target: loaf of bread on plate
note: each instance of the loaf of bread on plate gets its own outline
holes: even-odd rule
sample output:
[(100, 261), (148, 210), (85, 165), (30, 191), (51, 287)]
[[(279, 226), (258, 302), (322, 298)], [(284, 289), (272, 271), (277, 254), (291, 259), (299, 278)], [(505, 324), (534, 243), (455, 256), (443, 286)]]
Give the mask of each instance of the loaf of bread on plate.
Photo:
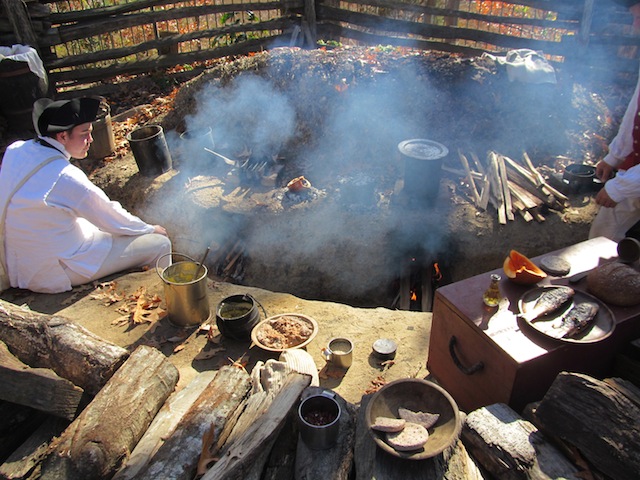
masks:
[(604, 302), (612, 305), (621, 306), (631, 306), (640, 303), (640, 272), (628, 265), (618, 262), (614, 262), (598, 266), (587, 275), (587, 288), (590, 293)]

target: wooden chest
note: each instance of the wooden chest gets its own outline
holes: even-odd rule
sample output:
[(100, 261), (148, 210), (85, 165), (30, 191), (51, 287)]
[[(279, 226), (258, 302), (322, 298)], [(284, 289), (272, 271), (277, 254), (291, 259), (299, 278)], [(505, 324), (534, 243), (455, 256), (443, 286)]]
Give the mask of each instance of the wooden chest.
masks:
[[(577, 344), (554, 340), (539, 334), (517, 319), (518, 300), (531, 287), (518, 285), (505, 279), (501, 268), (439, 288), (435, 296), (427, 366), (430, 373), (455, 399), (462, 410), (468, 412), (493, 403), (505, 403), (520, 412), (527, 404), (542, 398), (557, 375), (562, 371), (580, 372), (599, 377), (610, 375), (616, 354), (629, 341), (640, 336), (640, 306), (624, 308), (610, 306), (615, 320), (615, 329), (609, 337), (596, 343)], [(617, 256), (617, 243), (601, 237), (583, 242), (548, 254), (560, 255), (571, 264), (571, 275), (590, 270), (606, 260)], [(497, 311), (484, 306), (481, 296), (489, 285), (491, 272), (501, 274), (500, 290), (507, 301)], [(538, 285), (569, 284), (568, 278), (549, 276)], [(576, 290), (586, 291), (586, 279), (571, 285)], [(538, 262), (544, 255), (533, 260)]]

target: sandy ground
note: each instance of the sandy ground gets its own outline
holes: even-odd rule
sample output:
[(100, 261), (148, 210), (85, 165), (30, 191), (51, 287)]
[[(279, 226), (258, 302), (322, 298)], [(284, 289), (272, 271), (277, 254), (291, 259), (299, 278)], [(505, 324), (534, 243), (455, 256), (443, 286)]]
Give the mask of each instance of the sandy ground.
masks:
[[(215, 369), (232, 363), (241, 364), (250, 372), (256, 362), (278, 357), (277, 353), (267, 352), (244, 342), (228, 339), (221, 336), (215, 324), (215, 310), (221, 300), (231, 295), (250, 293), (264, 308), (268, 316), (284, 313), (300, 313), (315, 318), (319, 325), (318, 336), (306, 347), (320, 371), (320, 386), (335, 390), (349, 402), (358, 403), (365, 391), (395, 379), (411, 377), (425, 378), (431, 318), (431, 313), (397, 311), (381, 308), (367, 309), (326, 302), (304, 300), (288, 294), (279, 293), (208, 280), (208, 297), (212, 314), (210, 335), (198, 328), (179, 328), (172, 325), (166, 317), (153, 322), (155, 315), (166, 309), (163, 281), (154, 270), (144, 272), (135, 272), (116, 277), (96, 287), (79, 287), (68, 293), (53, 295), (39, 294), (13, 289), (4, 292), (0, 298), (18, 305), (25, 305), (37, 312), (59, 315), (79, 324), (106, 340), (131, 350), (140, 344), (156, 346), (176, 365), (180, 373), (178, 388), (183, 388), (198, 372)], [(347, 371), (329, 366), (324, 359), (321, 351), (331, 339), (338, 336), (350, 338), (354, 343), (353, 364)], [(152, 322), (134, 325), (127, 321), (122, 323), (124, 308), (135, 293), (141, 291), (149, 297), (157, 294), (162, 300), (158, 308), (147, 311)], [(391, 338), (399, 345), (395, 361), (384, 366), (372, 353), (372, 343), (379, 338)], [(210, 357), (199, 361), (198, 357), (208, 357), (213, 349), (217, 352)]]

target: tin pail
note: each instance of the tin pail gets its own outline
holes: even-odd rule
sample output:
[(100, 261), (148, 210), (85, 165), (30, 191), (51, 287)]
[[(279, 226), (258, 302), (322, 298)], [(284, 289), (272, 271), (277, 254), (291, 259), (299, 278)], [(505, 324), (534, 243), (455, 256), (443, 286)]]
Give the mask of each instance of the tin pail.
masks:
[(401, 142), (398, 146), (399, 151), (403, 155), (405, 164), (404, 185), (404, 192), (410, 199), (419, 201), (424, 199), (429, 203), (434, 203), (437, 197), (440, 185), (441, 171), (444, 158), (449, 154), (448, 150), (445, 146), (433, 141), (425, 139), (412, 139)]
[(300, 436), (302, 440), (310, 449), (321, 450), (332, 448), (336, 444), (338, 439), (341, 410), (339, 403), (335, 398), (335, 393), (330, 391), (323, 391), (322, 393), (308, 397), (301, 402), (298, 409), (298, 424)]
[[(180, 327), (194, 327), (200, 325), (210, 318), (210, 307), (207, 292), (207, 267), (196, 262), (188, 256), (173, 252), (161, 256), (156, 263), (156, 271), (164, 283), (164, 288), (169, 320), (173, 325)], [(187, 260), (172, 263), (160, 272), (159, 263), (167, 255), (182, 257)]]
[(220, 302), (216, 311), (216, 323), (220, 331), (223, 336), (239, 340), (251, 340), (251, 332), (260, 319), (260, 314), (256, 305), (257, 301), (249, 294), (228, 296)]
[(93, 129), (92, 133), (93, 141), (90, 146), (88, 153), (87, 158), (92, 159), (100, 159), (112, 155), (115, 151), (115, 142), (110, 112), (110, 107), (105, 97), (99, 96), (93, 96), (100, 101), (100, 107), (96, 119), (93, 123)]
[(172, 168), (172, 159), (164, 134), (162, 126), (158, 125), (148, 125), (135, 129), (126, 136), (134, 156), (136, 163), (141, 174), (145, 176), (152, 176), (159, 175), (166, 172)]

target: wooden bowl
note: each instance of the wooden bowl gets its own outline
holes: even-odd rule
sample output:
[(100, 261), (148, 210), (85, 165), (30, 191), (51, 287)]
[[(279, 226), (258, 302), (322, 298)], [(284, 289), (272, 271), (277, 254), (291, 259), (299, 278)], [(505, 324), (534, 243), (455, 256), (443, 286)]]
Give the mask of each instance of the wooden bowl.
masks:
[[(285, 313), (270, 317), (257, 324), (251, 331), (251, 338), (253, 343), (260, 348), (267, 351), (276, 352), (282, 352), (288, 349), (293, 349), (304, 348), (314, 339), (318, 332), (318, 325), (316, 320), (311, 317), (302, 314), (294, 313)], [(309, 336), (299, 343), (290, 346), (286, 348), (280, 348), (264, 344), (259, 340), (261, 330), (270, 323), (277, 322), (284, 317), (292, 317), (307, 324), (311, 328), (311, 332)]]
[[(414, 460), (422, 460), (436, 456), (451, 446), (458, 440), (461, 429), (460, 413), (456, 403), (449, 393), (437, 384), (421, 379), (400, 379), (387, 384), (374, 394), (366, 408), (365, 418), (368, 429), (378, 447), (392, 455), (400, 458)], [(404, 408), (414, 411), (437, 413), (440, 417), (434, 426), (429, 429), (429, 437), (422, 449), (408, 452), (397, 451), (386, 442), (386, 433), (370, 429), (378, 416), (399, 418), (398, 408)]]

